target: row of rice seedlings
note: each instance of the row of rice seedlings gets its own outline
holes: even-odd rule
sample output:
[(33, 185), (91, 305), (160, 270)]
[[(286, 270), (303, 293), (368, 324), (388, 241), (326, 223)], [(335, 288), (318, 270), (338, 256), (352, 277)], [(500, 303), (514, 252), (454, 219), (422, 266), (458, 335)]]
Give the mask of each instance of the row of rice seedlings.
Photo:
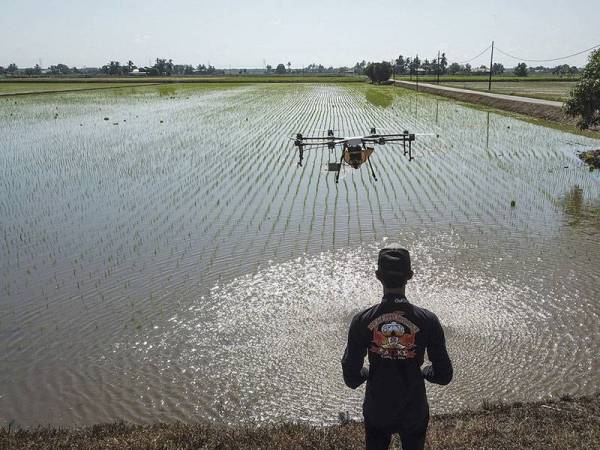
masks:
[[(436, 182), (438, 178), (429, 173), (429, 169), (423, 172), (419, 170), (422, 166), (421, 161), (425, 155), (417, 150), (416, 150), (418, 161), (416, 165), (415, 163), (416, 169), (420, 172), (415, 174), (415, 178), (420, 192), (425, 195), (428, 204), (432, 204), (434, 206), (434, 210), (438, 209), (437, 202), (438, 193), (436, 193), (436, 197), (435, 199), (431, 196), (429, 188), (437, 184)], [(456, 179), (450, 175), (452, 174), (448, 174), (443, 178), (448, 179)], [(441, 165), (445, 164), (442, 160)], [(421, 208), (425, 209), (423, 204)], [(456, 164), (452, 164), (453, 168)], [(428, 138), (421, 138), (426, 140)], [(436, 168), (437, 166), (437, 160), (436, 162)]]
[[(267, 208), (271, 206), (269, 202), (265, 202), (262, 196), (271, 189), (269, 183), (265, 183), (264, 179), (274, 174), (281, 175), (286, 172), (283, 170), (277, 170), (277, 161), (273, 158), (267, 159), (264, 155), (275, 155), (273, 151), (278, 149), (266, 142), (261, 146), (251, 148), (257, 156), (258, 155), (257, 163), (263, 163), (253, 166), (253, 170), (257, 173), (256, 178), (249, 185), (248, 197), (240, 197), (239, 202), (245, 205), (240, 212), (236, 207), (232, 209), (232, 213), (239, 212), (239, 216), (242, 220), (251, 206), (254, 205), (258, 206), (267, 205)], [(260, 232), (264, 222), (268, 216), (265, 214), (263, 218), (258, 217), (258, 212), (256, 209), (246, 222), (246, 229), (254, 223)], [(235, 225), (229, 220), (225, 221), (230, 225), (228, 231), (220, 230), (224, 240), (228, 239), (236, 229)], [(291, 153), (284, 150), (286, 155), (285, 162), (291, 161)], [(274, 113), (281, 112), (276, 108), (271, 109)], [(213, 255), (215, 254), (218, 248), (215, 244)]]
[[(496, 186), (493, 182), (495, 180), (489, 180), (490, 184)], [(503, 182), (505, 183), (506, 181), (504, 179), (500, 178), (500, 182), (502, 183)], [(485, 199), (487, 199), (485, 198), (490, 196), (481, 196), (481, 198)], [(503, 205), (505, 206), (509, 203), (507, 202)], [(492, 215), (496, 213), (494, 212), (489, 214)], [(429, 182), (424, 184), (429, 184)]]
[[(78, 285), (78, 289), (79, 287), (79, 282), (77, 283)], [(110, 261), (110, 258), (109, 259)], [(75, 273), (74, 272), (74, 274), (75, 274)]]
[[(381, 212), (380, 207), (380, 219), (376, 225), (372, 206), (371, 189), (377, 189), (377, 186), (382, 185), (387, 193), (388, 184), (391, 183), (382, 180), (377, 184), (372, 183), (368, 177), (365, 177), (364, 170), (352, 174), (352, 187), (348, 186), (348, 179), (341, 178), (345, 186), (348, 202), (350, 190), (353, 190), (354, 203), (354, 208), (350, 208), (347, 212), (348, 216), (348, 224), (351, 229), (358, 228), (359, 235), (363, 232), (363, 227), (361, 221), (365, 205), (369, 210), (370, 214), (367, 215), (371, 218), (370, 234), (377, 236), (377, 231), (381, 226), (385, 224), (385, 217)], [(413, 207), (421, 216), (430, 209), (425, 206), (434, 204), (434, 209), (439, 209), (430, 189), (433, 186), (440, 185), (436, 190), (436, 197), (445, 186), (439, 184), (438, 179), (440, 178), (433, 176), (430, 169), (422, 172), (416, 172), (414, 175), (409, 172), (395, 172), (398, 179), (399, 183), (392, 183), (395, 192), (396, 185), (405, 188), (407, 184), (412, 187), (411, 202), (418, 202)], [(171, 252), (169, 256), (177, 254), (177, 263), (175, 268), (179, 267), (190, 251), (198, 253), (205, 253), (202, 251), (198, 252), (196, 248), (192, 249), (191, 231), (187, 232), (188, 238), (185, 248), (177, 250), (177, 244), (169, 241), (169, 236), (177, 233), (189, 228), (192, 223), (197, 223), (195, 217), (188, 215), (187, 222), (181, 221), (182, 215), (174, 217), (168, 215), (164, 215), (161, 223), (162, 233), (156, 235), (154, 240), (163, 244), (170, 248)], [(320, 194), (321, 179), (313, 184), (314, 177), (309, 177), (308, 186), (302, 186), (304, 193), (304, 200), (305, 206), (302, 213), (299, 218), (300, 224), (307, 222), (308, 237), (304, 241), (304, 245), (299, 247), (294, 253), (303, 248), (303, 251), (307, 251), (311, 246), (314, 239), (312, 234), (315, 230), (315, 217), (317, 214)], [(210, 194), (201, 192), (198, 187), (194, 194), (210, 199), (217, 199), (213, 201), (217, 208), (205, 208), (212, 213), (204, 213), (204, 222), (208, 221), (208, 228), (204, 230), (216, 229), (220, 235), (222, 230), (217, 227), (218, 221), (212, 220), (212, 218), (222, 216), (221, 209), (227, 210), (231, 205), (230, 203), (233, 198), (233, 194), (226, 191), (225, 196), (229, 196), (229, 200), (224, 200), (224, 203), (220, 203), (222, 196)], [(182, 186), (178, 186), (173, 192), (164, 191), (163, 197), (168, 201), (170, 195), (170, 202), (174, 205), (181, 205), (191, 200), (194, 196), (189, 189), (185, 195)], [(365, 119), (369, 114), (373, 114), (372, 118), (377, 118), (376, 109), (356, 113), (352, 120), (342, 118), (340, 121), (353, 130), (364, 126)], [(259, 219), (258, 228), (260, 231), (264, 222), (270, 217), (271, 211), (274, 207), (273, 202), (279, 191), (280, 182), (269, 200), (264, 203), (267, 207), (264, 211), (262, 219)], [(141, 225), (139, 219), (128, 226), (123, 225), (115, 231), (121, 233), (136, 237), (136, 227)], [(263, 254), (267, 251), (267, 247), (273, 247), (270, 243), (271, 237), (278, 224), (274, 221), (270, 227), (269, 235), (265, 238), (261, 237), (264, 241), (261, 244)], [(397, 163), (396, 155), (387, 154), (385, 150), (378, 152), (376, 161), (386, 160), (382, 158), (390, 157), (389, 167), (393, 167), (393, 163)], [(473, 191), (478, 190), (482, 191), (482, 185), (478, 184), (473, 184), (473, 189), (462, 188), (462, 193), (461, 197), (467, 199), (474, 196), (468, 195)], [(495, 211), (489, 210), (485, 211), (485, 203), (475, 203), (475, 210), (483, 210), (487, 214), (486, 221), (492, 221)], [(470, 205), (468, 209), (464, 202), (459, 205), (459, 209), (463, 207), (462, 216), (466, 219), (473, 216), (473, 205)], [(256, 196), (260, 193), (263, 186), (260, 177), (257, 177), (253, 184), (254, 188), (253, 195)], [(126, 244), (121, 243), (116, 249), (117, 254), (123, 255), (122, 258), (126, 259), (131, 256), (126, 252), (127, 248)], [(194, 184), (198, 182), (190, 174), (195, 170), (191, 169), (183, 178), (186, 184)], [(133, 246), (134, 253), (142, 247), (144, 241), (138, 236)], [(395, 216), (400, 217), (404, 214), (404, 221), (407, 221), (403, 207), (393, 208)], [(264, 176), (270, 174), (272, 166), (264, 165), (258, 174)], [(314, 174), (315, 167), (320, 167), (321, 160), (318, 165), (313, 158), (313, 166), (303, 169), (301, 174), (305, 174), (305, 170), (310, 170), (310, 174)], [(233, 236), (237, 233), (235, 225), (232, 223), (225, 235), (229, 237)], [(219, 250), (218, 245), (214, 245), (209, 261), (214, 261)], [(452, 163), (444, 166), (443, 162), (440, 164), (436, 163), (435, 167), (441, 167), (449, 173), (451, 173)], [(135, 202), (130, 202), (131, 212), (136, 214), (143, 208), (137, 207)], [(252, 182), (251, 175), (258, 173), (254, 170), (247, 169), (247, 184)], [(172, 151), (171, 155), (174, 161), (174, 165), (180, 164), (185, 160), (181, 160)], [(392, 175), (388, 170), (388, 164), (378, 164), (377, 168), (383, 171), (388, 171), (387, 175)], [(327, 215), (324, 214), (321, 229), (321, 236), (323, 236), (323, 230), (327, 223)], [(328, 122), (332, 119), (323, 119), (323, 117), (315, 116), (315, 124), (320, 121)], [(217, 181), (211, 186), (215, 194), (219, 188), (219, 185)], [(111, 275), (114, 267), (108, 267), (105, 273), (107, 277)], [(240, 202), (243, 197), (237, 196), (239, 204), (249, 205), (253, 202)], [(429, 216), (426, 221), (431, 222), (439, 219), (434, 216)], [(110, 256), (107, 261), (109, 266), (113, 266), (114, 259)], [(450, 180), (459, 180), (460, 176), (449, 175)], [(219, 167), (219, 170), (228, 170), (231, 166), (228, 165)], [(310, 208), (311, 213), (310, 220), (306, 216), (307, 208)], [(462, 183), (458, 183), (454, 189), (461, 189)], [(503, 178), (499, 177), (500, 182), (494, 186), (502, 185)], [(126, 190), (127, 185), (121, 185), (120, 190)], [(117, 256), (116, 267), (122, 261)], [(292, 216), (288, 213), (287, 227)], [(327, 177), (327, 185), (329, 189), (329, 183), (332, 177)], [(251, 247), (256, 239), (254, 238), (247, 247)], [(325, 202), (329, 202), (329, 194), (325, 196)], [(308, 199), (309, 194), (312, 203), (309, 207)], [(246, 228), (254, 222), (251, 221), (246, 223)], [(285, 192), (290, 192), (290, 185), (288, 185)], [(338, 187), (336, 185), (336, 194), (339, 199)], [(348, 233), (348, 244), (351, 238), (351, 233)], [(323, 243), (321, 238), (321, 242), (316, 242), (323, 248)], [(277, 254), (278, 248), (277, 246), (272, 253)], [(356, 219), (357, 227), (351, 223)], [(419, 167), (414, 169), (407, 166), (412, 170), (418, 171)], [(204, 161), (213, 163), (209, 158)], [(340, 200), (335, 200), (335, 204), (338, 205)], [(185, 142), (178, 144), (185, 147)], [(473, 183), (473, 179), (465, 181)], [(360, 197), (365, 196), (366, 202)], [(250, 136), (248, 142), (253, 141)], [(427, 110), (421, 107), (422, 112)], [(252, 163), (245, 166), (251, 167)], [(278, 211), (283, 211), (281, 206)], [(268, 184), (267, 190), (271, 189)], [(193, 200), (196, 204), (197, 207), (197, 200)], [(290, 207), (290, 214), (292, 211), (292, 207)], [(279, 212), (277, 218), (282, 214)], [(275, 123), (279, 126), (279, 121)], [(267, 141), (264, 145), (269, 145)], [(179, 221), (179, 225), (174, 224)], [(363, 132), (362, 129), (357, 132)], [(298, 225), (302, 228), (304, 225)], [(279, 241), (283, 240), (283, 236)], [(385, 178), (380, 176), (380, 179)], [(253, 160), (246, 160), (249, 162)]]

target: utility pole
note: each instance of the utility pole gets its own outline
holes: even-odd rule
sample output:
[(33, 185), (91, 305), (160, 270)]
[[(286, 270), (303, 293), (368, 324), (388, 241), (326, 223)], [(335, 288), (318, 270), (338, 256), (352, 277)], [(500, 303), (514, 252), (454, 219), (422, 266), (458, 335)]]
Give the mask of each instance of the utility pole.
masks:
[(395, 81), (396, 67), (395, 60), (396, 59), (392, 58), (392, 62), (393, 76), (394, 85), (395, 85)]
[[(418, 86), (419, 80), (419, 69), (418, 65), (415, 65), (416, 69), (416, 91), (418, 92), (419, 88), (419, 84)], [(418, 61), (418, 53), (416, 56), (416, 60)]]
[(437, 62), (436, 68), (437, 76), (437, 83), (439, 86), (440, 78), (440, 53), (438, 49)]
[(488, 91), (491, 92), (492, 75), (493, 61), (494, 45), (494, 41), (492, 41), (491, 50), (491, 52), (489, 76)]

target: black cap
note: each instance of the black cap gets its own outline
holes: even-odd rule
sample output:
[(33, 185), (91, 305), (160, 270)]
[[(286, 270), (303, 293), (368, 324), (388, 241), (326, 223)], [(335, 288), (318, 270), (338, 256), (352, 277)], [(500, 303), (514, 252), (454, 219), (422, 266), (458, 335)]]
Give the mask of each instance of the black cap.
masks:
[(378, 257), (378, 271), (383, 274), (398, 275), (408, 275), (411, 271), (411, 264), (409, 252), (403, 248), (388, 247), (380, 250)]

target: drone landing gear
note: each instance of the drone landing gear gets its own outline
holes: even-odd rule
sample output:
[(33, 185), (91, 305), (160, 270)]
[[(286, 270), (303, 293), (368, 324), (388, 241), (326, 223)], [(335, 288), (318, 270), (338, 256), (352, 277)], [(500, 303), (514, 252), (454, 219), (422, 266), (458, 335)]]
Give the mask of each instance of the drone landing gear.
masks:
[(412, 141), (409, 140), (408, 143), (408, 148), (407, 150), (406, 141), (403, 142), (403, 147), (405, 157), (408, 153), (408, 160), (411, 161), (414, 159), (412, 155)]
[[(413, 134), (409, 134), (408, 130), (404, 130), (403, 135), (406, 138), (402, 141), (403, 145), (404, 157), (408, 154), (409, 158), (408, 157), (409, 161), (411, 161), (415, 158), (412, 157), (412, 142), (414, 139), (415, 135)], [(408, 148), (407, 150), (406, 142), (408, 142)]]
[(378, 181), (374, 171), (374, 169), (371, 161), (370, 158), (368, 160), (369, 166), (371, 170), (371, 174), (374, 180), (374, 181)]
[(342, 150), (342, 156), (341, 156), (339, 164), (337, 166), (337, 170), (335, 178), (335, 183), (338, 184), (339, 180), (340, 170), (341, 172), (342, 163), (344, 159), (344, 153)]

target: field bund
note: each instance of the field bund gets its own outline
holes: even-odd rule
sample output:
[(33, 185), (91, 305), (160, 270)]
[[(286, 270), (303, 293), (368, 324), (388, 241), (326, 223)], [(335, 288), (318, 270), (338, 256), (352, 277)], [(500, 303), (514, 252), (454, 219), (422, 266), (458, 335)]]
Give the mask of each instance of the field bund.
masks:
[[(337, 424), (340, 411), (360, 419), (363, 391), (350, 391), (342, 381), (340, 363), (352, 315), (380, 299), (381, 288), (374, 275), (378, 249), (396, 241), (411, 249), (416, 276), (408, 285), (408, 299), (435, 312), (442, 320), (456, 377), (449, 387), (428, 387), (432, 413), (455, 413), (480, 406), (484, 399), (514, 402), (594, 394), (600, 385), (600, 287), (595, 269), (600, 266), (600, 171), (591, 172), (576, 152), (600, 148), (600, 140), (566, 133), (414, 91), (361, 84), (183, 84), (0, 98), (0, 422), (6, 426), (79, 426), (123, 420), (138, 424), (173, 422), (243, 425), (298, 422), (316, 426)], [(417, 136), (412, 163), (396, 145), (379, 146), (371, 158), (379, 180), (375, 183), (366, 169), (344, 167), (338, 185), (324, 167), (340, 157), (326, 150), (308, 150), (301, 168), (290, 136), (333, 130), (347, 136), (366, 134), (372, 126), (383, 132), (408, 130), (434, 136)]]
[(409, 81), (396, 80), (395, 84), (401, 87), (422, 92), (439, 95), (461, 101), (476, 103), (511, 112), (546, 120), (573, 125), (577, 120), (566, 116), (562, 110), (563, 104), (562, 102), (501, 94), (481, 92), (441, 85), (437, 85), (429, 83), (417, 83)]

